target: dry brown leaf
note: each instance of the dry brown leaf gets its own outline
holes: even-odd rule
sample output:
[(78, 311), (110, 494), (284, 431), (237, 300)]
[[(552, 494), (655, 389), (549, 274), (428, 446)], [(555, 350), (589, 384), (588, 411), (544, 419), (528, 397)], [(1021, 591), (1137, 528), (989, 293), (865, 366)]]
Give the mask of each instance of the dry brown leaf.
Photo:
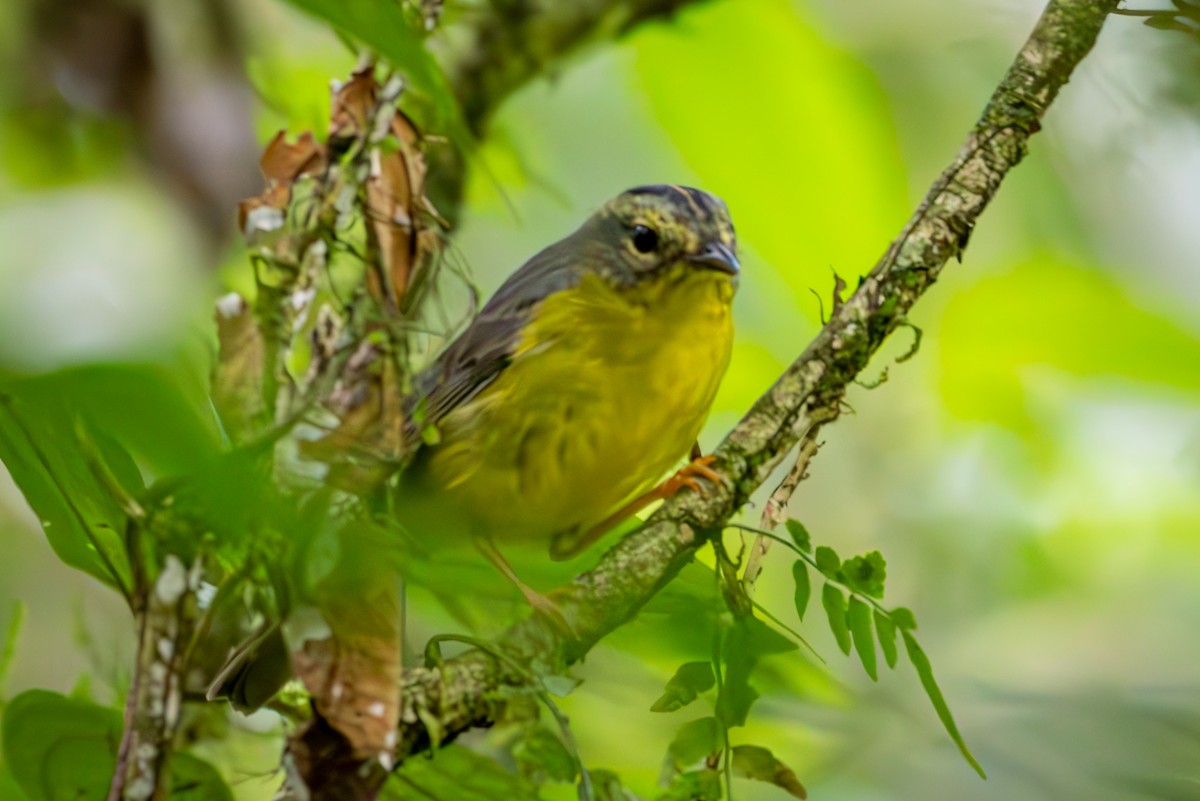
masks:
[(395, 746), (400, 707), (401, 649), (400, 612), (397, 593), (388, 567), (365, 553), (353, 566), (339, 564), (328, 584), (323, 586), (317, 603), (330, 628), (329, 637), (305, 640), (292, 654), (293, 671), (311, 693), (316, 713), (347, 741), (352, 757), (359, 760), (379, 759), (389, 763)]
[(379, 87), (374, 77), (372, 66), (354, 72), (349, 80), (335, 87), (332, 101), (331, 116), (328, 137), (330, 142), (343, 144), (358, 138), (366, 130), (375, 111)]
[(287, 185), (303, 176), (316, 174), (324, 168), (326, 162), (324, 146), (316, 142), (311, 132), (306, 131), (300, 135), (295, 143), (287, 143), (285, 132), (281, 130), (268, 144), (260, 160), (260, 168), (268, 184), (274, 182)]
[(430, 241), (420, 236), (422, 215), (429, 202), (424, 196), (426, 165), (420, 147), (420, 134), (409, 118), (397, 110), (391, 124), (391, 134), (395, 141), (395, 149), (389, 152), (379, 147), (372, 154), (371, 172), (366, 187), (366, 212), (370, 225), (370, 239), (378, 259), (377, 270), (368, 275), (368, 289), (394, 310), (400, 308), (420, 255), (420, 246)]
[(260, 169), (266, 181), (266, 186), (260, 195), (242, 201), (238, 206), (238, 217), (239, 229), (250, 239), (257, 231), (270, 231), (282, 227), (284, 215), (291, 200), (293, 183), (299, 178), (320, 173), (328, 165), (325, 146), (315, 140), (310, 132), (302, 133), (294, 144), (287, 142), (285, 132), (281, 130), (267, 145), (260, 160)]

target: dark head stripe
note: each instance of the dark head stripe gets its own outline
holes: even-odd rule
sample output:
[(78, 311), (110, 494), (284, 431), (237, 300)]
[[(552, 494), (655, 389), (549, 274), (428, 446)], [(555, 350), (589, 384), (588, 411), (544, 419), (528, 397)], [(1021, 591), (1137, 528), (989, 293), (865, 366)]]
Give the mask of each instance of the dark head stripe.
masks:
[(670, 184), (660, 184), (637, 187), (629, 190), (625, 194), (632, 195), (651, 195), (663, 198), (680, 209), (689, 212), (688, 216), (698, 219), (712, 219), (717, 211), (714, 205), (712, 196), (705, 192), (686, 186)]

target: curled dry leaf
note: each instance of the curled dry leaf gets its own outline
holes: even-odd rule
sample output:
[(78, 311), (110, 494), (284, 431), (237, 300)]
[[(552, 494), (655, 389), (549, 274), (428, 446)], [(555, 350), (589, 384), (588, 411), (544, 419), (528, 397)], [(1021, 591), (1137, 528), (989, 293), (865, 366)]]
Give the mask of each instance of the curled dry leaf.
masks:
[(325, 146), (315, 140), (310, 132), (302, 133), (294, 144), (287, 142), (285, 132), (281, 130), (267, 145), (260, 160), (260, 169), (266, 181), (266, 186), (260, 195), (242, 201), (238, 206), (238, 226), (248, 240), (253, 241), (260, 232), (269, 232), (282, 227), (284, 216), (292, 195), (292, 186), (298, 178), (319, 173), (328, 164)]

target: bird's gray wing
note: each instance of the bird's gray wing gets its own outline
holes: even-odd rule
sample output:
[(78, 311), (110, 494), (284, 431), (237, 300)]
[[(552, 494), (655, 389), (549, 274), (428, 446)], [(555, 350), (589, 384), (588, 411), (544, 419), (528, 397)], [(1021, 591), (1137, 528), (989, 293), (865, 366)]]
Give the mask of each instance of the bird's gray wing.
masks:
[(580, 256), (569, 237), (549, 247), (534, 256), (504, 282), (472, 322), (433, 363), (414, 378), (414, 392), (405, 407), (405, 440), (413, 443), (421, 427), (435, 425), (448, 414), (474, 397), (498, 377), (509, 364), (520, 341), (522, 331), (542, 301), (551, 294), (573, 287), (579, 283), (581, 271), (578, 267)]

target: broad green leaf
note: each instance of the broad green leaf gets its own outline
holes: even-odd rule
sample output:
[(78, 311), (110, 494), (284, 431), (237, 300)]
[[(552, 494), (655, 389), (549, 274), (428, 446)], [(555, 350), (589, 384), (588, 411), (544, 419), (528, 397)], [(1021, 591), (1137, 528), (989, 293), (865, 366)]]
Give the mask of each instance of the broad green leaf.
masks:
[(434, 125), (464, 151), (470, 143), (470, 137), (449, 84), (437, 63), (425, 46), (423, 33), (416, 21), (408, 16), (400, 3), (383, 0), (286, 0), (290, 4), (326, 21), (344, 33), (361, 41), (404, 73), (412, 83), (429, 97), (437, 114)]
[(807, 799), (807, 791), (797, 778), (794, 772), (775, 757), (770, 750), (759, 746), (747, 745), (733, 746), (731, 766), (734, 774), (741, 777), (773, 784), (783, 789), (795, 798)]
[(129, 572), (122, 545), (127, 521), (118, 496), (141, 494), (142, 479), (137, 465), (142, 465), (156, 476), (182, 475), (211, 464), (220, 447), (220, 433), (203, 388), (185, 362), (169, 365), (86, 366), (33, 377), (0, 374), (0, 457), (41, 522), (51, 546), (63, 561), (112, 584), (127, 586)]
[(513, 755), (520, 766), (522, 775), (538, 783), (547, 780), (558, 782), (572, 782), (578, 774), (576, 759), (556, 734), (543, 726), (535, 726), (513, 749)]
[(884, 584), (886, 576), (886, 563), (879, 551), (873, 551), (861, 556), (856, 556), (843, 563), (842, 570), (844, 576), (849, 587), (866, 595), (876, 598), (882, 598), (884, 593)]
[(851, 636), (848, 628), (846, 599), (840, 589), (827, 581), (822, 588), (822, 605), (826, 612), (831, 630), (839, 647), (845, 655), (849, 655), (852, 647)]
[(680, 728), (668, 748), (668, 755), (677, 769), (681, 770), (700, 761), (720, 748), (720, 731), (718, 719), (710, 716), (691, 721)]
[(793, 519), (788, 519), (785, 523), (786, 528), (793, 541), (800, 550), (806, 553), (811, 552), (811, 537), (805, 526), (800, 521)]
[[(693, 4), (680, 12), (674, 25), (642, 26), (633, 38), (638, 70), (659, 123), (706, 188), (725, 199), (738, 221), (738, 234), (779, 271), (805, 309), (817, 316), (809, 288), (830, 286), (829, 266), (847, 277), (865, 272), (882, 253), (908, 211), (903, 167), (893, 131), (894, 114), (871, 69), (837, 47), (796, 3), (788, 0), (763, 0), (752, 4), (734, 2)], [(790, 196), (787, 204), (780, 201), (781, 188)], [(797, 80), (797, 76), (817, 76), (819, 81)], [(873, 187), (864, 195), (859, 186)], [(818, 193), (803, 187), (823, 187)]]
[(122, 730), (120, 714), (116, 711), (42, 690), (31, 690), (18, 695), (6, 705), (2, 729), (4, 759), (17, 783), (30, 801), (64, 801), (68, 799), (104, 799), (111, 781), (115, 757)]
[(0, 763), (0, 801), (28, 801), (27, 797), (20, 789), (7, 766)]
[(872, 611), (869, 606), (858, 597), (852, 596), (850, 600), (847, 618), (855, 649), (859, 655), (863, 668), (872, 680), (877, 680), (877, 671), (874, 635), (872, 628)]
[(1052, 255), (1041, 255), (1004, 273), (980, 278), (949, 296), (938, 341), (939, 382), (947, 411), (956, 417), (998, 423), (1025, 435), (1035, 434), (1040, 424), (1030, 416), (1030, 409), (1039, 407), (1029, 399), (1038, 386), (1030, 375), (1031, 368), (1111, 382), (1120, 379), (1182, 390), (1194, 397), (1200, 390), (1200, 371), (1180, 366), (1200, 364), (1200, 338), (1191, 320), (1173, 319), (1161, 310), (1174, 304), (1156, 304), (1146, 286), (1124, 286), (1114, 279), (1114, 272), (1064, 261)]
[(897, 607), (889, 611), (889, 615), (897, 628), (908, 631), (917, 629), (917, 622), (913, 613), (907, 607)]
[(62, 403), (28, 402), (9, 393), (0, 385), (0, 458), (37, 517), (52, 548), (63, 562), (114, 586), (129, 586), (129, 570), (122, 543), (127, 518), (120, 505), (82, 457), (74, 426), (75, 420)]
[(905, 630), (902, 634), (907, 654), (918, 674), (922, 685), (946, 731), (957, 746), (963, 756), (982, 778), (987, 779), (986, 774), (967, 746), (955, 722), (948, 706), (934, 678), (932, 668), (927, 656), (909, 631)]
[(765, 656), (789, 653), (798, 649), (797, 644), (757, 617), (748, 616), (739, 620), (732, 630), (726, 649), (727, 653), (736, 648), (741, 653), (755, 658)]
[(832, 579), (837, 579), (841, 564), (840, 560), (836, 553), (831, 547), (825, 546), (818, 546), (815, 552), (815, 561), (818, 568), (824, 575)]
[(795, 586), (795, 605), (799, 619), (803, 620), (811, 595), (811, 584), (807, 566), (802, 560), (796, 560), (793, 564), (792, 569)]
[(889, 616), (878, 611), (874, 611), (874, 618), (878, 641), (886, 662), (889, 668), (894, 668), (898, 660), (898, 651), (896, 645), (896, 635), (897, 629), (895, 624)]
[(4, 687), (16, 653), (16, 648), (24, 623), (27, 609), (24, 603), (18, 601), (13, 604), (13, 609), (4, 633), (4, 640), (3, 645), (0, 649), (0, 710), (2, 710), (4, 702)]
[[(67, 801), (71, 799), (104, 799), (107, 794), (122, 733), (122, 720), (119, 712), (87, 701), (42, 690), (30, 690), (16, 697), (5, 708), (2, 730), (4, 760), (17, 784), (30, 801)], [(215, 769), (207, 763), (186, 753), (174, 753), (170, 765), (170, 797), (175, 801), (232, 801), (232, 794)]]
[(176, 753), (171, 757), (170, 776), (170, 801), (233, 801), (233, 794), (218, 772), (211, 764), (186, 753)]
[(535, 786), (525, 779), (505, 769), (494, 760), (463, 746), (455, 744), (434, 750), (427, 758), (408, 759), (390, 775), (379, 796), (383, 801), (492, 801), (499, 799), (506, 801), (541, 801)]
[(657, 797), (655, 801), (719, 801), (722, 797), (721, 774), (712, 768), (682, 773), (674, 777), (667, 789)]
[(662, 695), (651, 707), (652, 712), (671, 712), (686, 706), (696, 699), (699, 694), (712, 688), (715, 684), (715, 678), (710, 662), (689, 662), (681, 666), (668, 682)]

